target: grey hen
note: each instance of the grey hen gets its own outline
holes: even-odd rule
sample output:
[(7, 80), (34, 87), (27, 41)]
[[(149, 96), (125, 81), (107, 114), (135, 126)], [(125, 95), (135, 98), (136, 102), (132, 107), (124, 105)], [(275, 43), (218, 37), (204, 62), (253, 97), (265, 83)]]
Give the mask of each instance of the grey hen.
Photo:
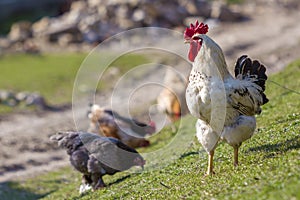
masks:
[[(145, 161), (141, 155), (134, 149), (124, 144), (120, 141), (114, 138), (102, 137), (98, 135), (85, 132), (60, 132), (50, 137), (50, 140), (58, 142), (58, 145), (61, 147), (66, 148), (67, 153), (70, 157), (70, 161), (73, 167), (81, 173), (83, 174), (82, 181), (84, 186), (91, 187), (95, 190), (106, 186), (101, 177), (107, 174), (112, 175), (118, 172), (126, 170), (134, 166), (140, 166), (143, 168)], [(81, 186), (80, 192), (85, 192), (81, 190), (83, 186)]]

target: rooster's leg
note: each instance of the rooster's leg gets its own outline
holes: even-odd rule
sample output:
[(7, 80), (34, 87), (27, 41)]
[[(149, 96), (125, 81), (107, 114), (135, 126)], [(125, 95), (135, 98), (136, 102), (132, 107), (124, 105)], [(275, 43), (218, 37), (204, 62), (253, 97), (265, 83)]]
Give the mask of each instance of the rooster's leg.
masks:
[(236, 168), (238, 165), (238, 151), (239, 147), (234, 147), (234, 162), (233, 163)]
[(214, 150), (213, 150), (209, 152), (208, 167), (206, 175), (210, 175), (214, 174), (213, 167), (213, 162)]

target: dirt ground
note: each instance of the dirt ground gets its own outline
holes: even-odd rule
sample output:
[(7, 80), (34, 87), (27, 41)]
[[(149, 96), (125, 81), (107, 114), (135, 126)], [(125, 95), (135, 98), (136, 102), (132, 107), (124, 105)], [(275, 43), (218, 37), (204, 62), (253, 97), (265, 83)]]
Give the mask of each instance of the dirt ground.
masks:
[[(300, 57), (300, 3), (297, 1), (265, 1), (272, 3), (250, 4), (244, 5), (241, 9), (249, 16), (249, 20), (237, 23), (224, 23), (210, 29), (209, 35), (222, 47), (228, 64), (232, 66), (239, 55), (246, 54), (253, 58), (258, 59), (268, 67), (268, 73), (274, 73), (283, 69), (286, 64)], [(73, 113), (71, 109), (63, 112), (49, 112), (18, 114), (14, 114), (0, 118), (0, 183), (3, 182), (18, 179), (23, 179), (27, 177), (68, 165), (68, 159), (64, 150), (59, 149), (56, 144), (51, 144), (48, 137), (59, 130), (69, 130), (74, 129)], [(83, 129), (87, 127), (88, 123), (86, 117), (87, 105), (82, 105), (75, 113), (81, 113), (82, 119), (82, 123), (77, 126)], [(277, 2), (286, 2), (285, 4)]]

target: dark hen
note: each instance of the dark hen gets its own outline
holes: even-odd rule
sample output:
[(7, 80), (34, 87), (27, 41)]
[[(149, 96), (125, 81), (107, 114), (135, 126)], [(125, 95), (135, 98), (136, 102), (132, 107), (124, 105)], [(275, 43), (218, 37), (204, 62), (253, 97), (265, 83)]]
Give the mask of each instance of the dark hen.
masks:
[(83, 185), (90, 186), (95, 190), (106, 186), (101, 177), (107, 174), (112, 175), (118, 172), (126, 170), (134, 166), (139, 166), (144, 167), (145, 161), (141, 155), (134, 149), (124, 144), (120, 141), (114, 138), (102, 137), (98, 135), (85, 132), (60, 132), (55, 135), (51, 136), (50, 139), (57, 142), (59, 146), (65, 148), (67, 151), (67, 153), (70, 157), (70, 161), (73, 167), (78, 171), (83, 174), (82, 179)]

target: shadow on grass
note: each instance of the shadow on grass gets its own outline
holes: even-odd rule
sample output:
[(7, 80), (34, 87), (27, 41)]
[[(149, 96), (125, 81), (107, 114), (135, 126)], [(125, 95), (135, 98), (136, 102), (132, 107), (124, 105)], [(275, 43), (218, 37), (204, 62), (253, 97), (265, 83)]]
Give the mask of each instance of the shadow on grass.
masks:
[(117, 180), (113, 182), (108, 184), (108, 186), (110, 186), (121, 182), (125, 180), (126, 180), (126, 179), (131, 177), (130, 173), (129, 175), (127, 175), (118, 179)]
[(181, 155), (180, 158), (181, 159), (182, 159), (189, 156), (195, 155), (199, 155), (201, 153), (198, 151), (193, 151), (191, 152), (187, 152)]
[(284, 153), (288, 151), (296, 149), (300, 149), (300, 136), (295, 136), (294, 138), (286, 140), (286, 141), (280, 143), (274, 144), (268, 144), (252, 148), (248, 148), (250, 149), (246, 152), (266, 152), (265, 158), (270, 158), (274, 157), (278, 154)]
[[(115, 181), (108, 184), (107, 186), (110, 186), (121, 182), (125, 180), (126, 180), (126, 179), (131, 177), (130, 173), (129, 175), (127, 175), (118, 179)], [(93, 191), (89, 191), (85, 193), (84, 193), (70, 199), (71, 200), (78, 200), (82, 198), (83, 196), (87, 196), (91, 194), (90, 193)]]
[(34, 200), (42, 198), (55, 191), (50, 191), (43, 194), (37, 194), (31, 191), (25, 189), (21, 189), (21, 188), (19, 185), (19, 183), (13, 182), (2, 182), (4, 183), (0, 183), (0, 199), (3, 200)]

